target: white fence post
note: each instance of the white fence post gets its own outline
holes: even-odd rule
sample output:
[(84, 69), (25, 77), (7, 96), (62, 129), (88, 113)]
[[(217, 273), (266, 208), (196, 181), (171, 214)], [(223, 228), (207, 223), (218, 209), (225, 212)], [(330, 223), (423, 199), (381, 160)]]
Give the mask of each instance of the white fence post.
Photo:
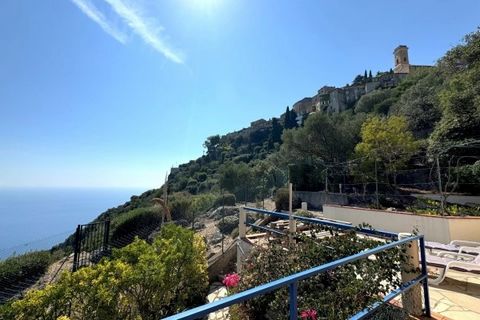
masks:
[(291, 236), (296, 232), (296, 222), (293, 218), (293, 184), (291, 183), (289, 183), (289, 232)]
[(239, 216), (239, 224), (238, 228), (239, 232), (239, 238), (241, 238), (241, 239), (246, 237), (246, 212), (245, 208), (241, 207), (240, 209)]
[[(404, 260), (401, 266), (401, 275), (403, 283), (410, 281), (420, 276), (419, 250), (418, 241), (417, 240), (404, 244), (403, 250)], [(410, 314), (416, 316), (422, 316), (422, 297), (420, 284), (417, 284), (406, 292), (402, 294), (402, 300), (403, 308)], [(399, 240), (413, 236), (409, 233), (399, 233)]]

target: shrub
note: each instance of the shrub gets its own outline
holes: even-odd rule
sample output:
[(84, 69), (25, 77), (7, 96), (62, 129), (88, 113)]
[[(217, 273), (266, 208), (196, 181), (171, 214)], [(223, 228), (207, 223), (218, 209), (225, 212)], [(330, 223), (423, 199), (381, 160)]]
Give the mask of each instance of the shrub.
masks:
[(224, 205), (227, 206), (235, 206), (236, 202), (236, 198), (235, 195), (227, 193), (218, 197), (215, 201), (213, 206), (216, 208)]
[(219, 230), (224, 234), (228, 234), (232, 233), (233, 230), (238, 227), (239, 220), (238, 216), (234, 215), (230, 215), (232, 216), (227, 216), (223, 218), (219, 221), (218, 226)]
[(132, 242), (136, 236), (143, 239), (147, 238), (153, 230), (161, 225), (162, 217), (161, 209), (153, 207), (141, 208), (132, 210), (124, 214), (119, 216), (112, 221), (112, 231), (111, 242), (114, 247), (122, 247)]
[(294, 214), (299, 216), (309, 218), (313, 218), (315, 217), (314, 214), (308, 211), (304, 210), (299, 210), (294, 213)]
[[(375, 260), (363, 259), (357, 261), (304, 280), (298, 283), (298, 310), (316, 310), (319, 319), (346, 319), (381, 299), (381, 296), (400, 285), (399, 271), (400, 249), (394, 249), (377, 254)], [(289, 275), (304, 270), (348, 256), (379, 245), (378, 241), (356, 237), (355, 232), (349, 232), (341, 235), (335, 234), (331, 237), (315, 240), (308, 237), (299, 237), (295, 243), (288, 244), (278, 240), (270, 243), (268, 249), (256, 248), (246, 263), (245, 267), (240, 275), (240, 282), (235, 291), (239, 292)], [(234, 313), (232, 319), (287, 319), (289, 312), (285, 297), (288, 297), (288, 288), (283, 288), (246, 302), (233, 309)]]
[[(276, 197), (274, 197), (276, 209), (279, 211), (288, 211), (289, 209), (289, 192), (287, 188), (281, 188), (276, 191), (275, 196)], [(300, 199), (296, 198), (292, 198), (292, 205), (293, 209), (298, 208), (300, 207), (301, 203)]]
[(206, 194), (201, 194), (194, 197), (193, 196), (192, 211), (194, 211), (196, 215), (205, 213), (213, 207), (215, 202), (217, 198), (214, 194), (210, 193), (204, 193)]
[[(28, 283), (31, 283), (35, 281), (42, 275), (43, 275), (52, 261), (52, 255), (47, 251), (36, 251), (34, 252), (26, 253), (21, 255), (10, 257), (3, 261), (0, 261), (0, 284), (3, 289), (2, 291), (11, 292), (12, 296), (19, 291), (28, 287)], [(2, 297), (0, 297), (0, 302), (2, 302)]]
[(207, 174), (204, 172), (199, 172), (195, 175), (196, 177), (196, 178), (199, 182), (203, 182), (206, 181), (207, 177)]
[(190, 211), (192, 204), (192, 198), (184, 193), (175, 193), (169, 200), (169, 207), (173, 220), (185, 219), (191, 221)]
[(104, 320), (125, 319), (130, 320), (163, 318), (202, 303), (208, 287), (207, 262), (205, 256), (205, 244), (201, 237), (186, 229), (170, 224), (164, 226), (152, 245), (138, 239), (128, 246), (114, 251), (112, 259), (103, 261), (96, 266), (83, 268), (74, 273), (65, 272), (58, 282), (41, 290), (31, 290), (23, 298), (0, 309), (0, 318), (5, 320), (14, 319), (50, 319), (54, 320), (67, 315), (73, 320), (81, 319)]

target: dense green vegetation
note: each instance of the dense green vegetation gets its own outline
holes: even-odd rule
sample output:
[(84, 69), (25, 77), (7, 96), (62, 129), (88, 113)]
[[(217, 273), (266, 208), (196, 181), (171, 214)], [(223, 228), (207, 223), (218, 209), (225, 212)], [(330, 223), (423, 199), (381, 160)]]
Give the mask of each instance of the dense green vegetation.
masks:
[[(398, 286), (400, 282), (398, 275), (400, 268), (398, 262), (403, 260), (399, 248), (377, 254), (377, 259), (362, 259), (350, 264), (329, 271), (299, 282), (298, 289), (298, 308), (300, 313), (305, 310), (313, 310), (317, 313), (318, 319), (346, 319), (379, 300), (381, 295)], [(299, 237), (295, 243), (287, 243), (280, 240), (270, 243), (268, 249), (257, 248), (246, 262), (246, 266), (240, 275), (240, 281), (234, 291), (239, 292), (289, 275), (295, 272), (304, 270), (360, 252), (379, 245), (377, 241), (360, 238), (353, 231), (342, 235), (333, 232), (332, 237), (317, 239), (313, 237)], [(285, 302), (288, 295), (288, 288), (284, 288), (245, 302), (231, 310), (233, 319), (287, 319), (289, 312), (289, 305)]]
[(61, 316), (67, 316), (71, 319), (159, 319), (176, 313), (190, 307), (203, 303), (208, 286), (207, 264), (204, 240), (192, 231), (170, 224), (164, 227), (152, 245), (138, 239), (122, 249), (114, 250), (113, 256), (92, 267), (85, 267), (74, 273), (65, 272), (58, 282), (41, 290), (31, 290), (21, 299), (3, 306), (0, 310), (0, 319), (50, 319), (55, 320)]
[[(169, 194), (182, 191), (193, 195), (210, 192), (218, 193), (225, 189), (236, 195), (237, 201), (252, 201), (272, 195), (290, 179), (297, 190), (325, 190), (327, 180), (329, 191), (338, 192), (340, 182), (345, 186), (370, 182), (375, 179), (381, 183), (379, 187), (382, 194), (397, 194), (402, 192), (397, 185), (400, 171), (400, 185), (410, 184), (417, 188), (439, 192), (435, 189), (437, 176), (413, 174), (409, 175), (403, 172), (432, 168), (439, 158), (444, 192), (454, 191), (474, 193), (480, 188), (474, 183), (480, 181), (478, 170), (480, 155), (480, 105), (478, 93), (480, 89), (480, 31), (465, 36), (464, 42), (446, 53), (434, 67), (415, 70), (394, 87), (375, 90), (361, 97), (352, 108), (339, 114), (311, 113), (300, 128), (292, 120), (292, 115), (289, 109), (279, 118), (254, 122), (251, 127), (223, 136), (212, 136), (205, 141), (206, 155), (173, 169), (169, 179)], [(371, 77), (367, 73), (356, 78), (357, 83), (369, 82)], [(364, 184), (364, 192), (372, 192), (371, 187)]]
[(2, 303), (4, 298), (6, 300), (30, 286), (44, 274), (50, 264), (61, 256), (61, 252), (56, 252), (52, 253), (48, 251), (35, 251), (11, 257), (0, 262), (0, 286), (2, 289), (2, 293), (6, 294), (6, 296), (0, 296), (0, 303)]
[[(226, 192), (233, 194), (238, 202), (259, 200), (274, 195), (277, 189), (285, 186), (289, 177), (294, 185), (294, 189), (310, 191), (324, 190), (327, 177), (329, 192), (338, 192), (338, 185), (360, 184), (355, 189), (372, 194), (371, 182), (375, 179), (380, 182), (379, 191), (384, 194), (401, 192), (395, 186), (399, 170), (432, 169), (438, 156), (442, 170), (443, 192), (455, 191), (473, 193), (480, 191), (480, 147), (480, 104), (478, 96), (480, 89), (480, 32), (476, 31), (466, 36), (463, 42), (446, 53), (434, 67), (415, 71), (403, 79), (396, 87), (375, 90), (361, 97), (352, 108), (339, 114), (312, 113), (306, 119), (300, 128), (296, 122), (296, 114), (288, 108), (279, 118), (255, 121), (250, 127), (221, 136), (215, 135), (207, 138), (204, 144), (206, 153), (197, 159), (181, 165), (170, 172), (168, 185), (169, 205), (174, 219), (192, 221), (194, 217), (205, 212), (212, 206), (221, 204), (220, 195)], [(152, 199), (163, 196), (163, 188), (148, 191), (121, 206), (107, 210), (98, 219), (113, 219), (134, 209), (152, 206)], [(412, 184), (419, 181), (435, 192), (436, 177), (401, 174), (400, 184)], [(398, 132), (404, 138), (408, 136), (408, 143), (385, 144), (385, 141), (393, 141)], [(371, 81), (370, 73), (356, 77), (358, 84)], [(370, 133), (382, 127), (389, 139)], [(353, 188), (344, 187), (346, 192), (353, 192)], [(378, 167), (375, 175), (375, 159)]]

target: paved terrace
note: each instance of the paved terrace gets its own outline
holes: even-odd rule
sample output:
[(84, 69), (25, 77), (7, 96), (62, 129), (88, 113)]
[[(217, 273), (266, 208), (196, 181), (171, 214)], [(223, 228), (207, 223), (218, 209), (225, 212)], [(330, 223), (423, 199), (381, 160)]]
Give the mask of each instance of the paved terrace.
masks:
[[(430, 303), (432, 311), (446, 319), (459, 320), (480, 320), (480, 276), (468, 273), (453, 271), (449, 271), (445, 280), (438, 286), (430, 285)], [(431, 271), (435, 271), (433, 267)]]

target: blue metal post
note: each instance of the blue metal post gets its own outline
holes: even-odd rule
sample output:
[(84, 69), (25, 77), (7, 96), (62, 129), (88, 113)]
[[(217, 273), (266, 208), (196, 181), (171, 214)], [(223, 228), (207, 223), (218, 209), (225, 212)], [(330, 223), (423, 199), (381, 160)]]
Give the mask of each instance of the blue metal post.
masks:
[(431, 317), (431, 313), (429, 296), (428, 279), (428, 275), (426, 258), (425, 249), (425, 242), (423, 234), (419, 239), (420, 243), (421, 264), (422, 266), (422, 275), (425, 275), (425, 278), (422, 283), (423, 284), (423, 288), (425, 308), (425, 312), (427, 317)]
[(290, 320), (297, 320), (297, 313), (298, 315), (297, 306), (297, 296), (298, 282), (294, 282), (289, 285), (289, 306), (290, 316)]

